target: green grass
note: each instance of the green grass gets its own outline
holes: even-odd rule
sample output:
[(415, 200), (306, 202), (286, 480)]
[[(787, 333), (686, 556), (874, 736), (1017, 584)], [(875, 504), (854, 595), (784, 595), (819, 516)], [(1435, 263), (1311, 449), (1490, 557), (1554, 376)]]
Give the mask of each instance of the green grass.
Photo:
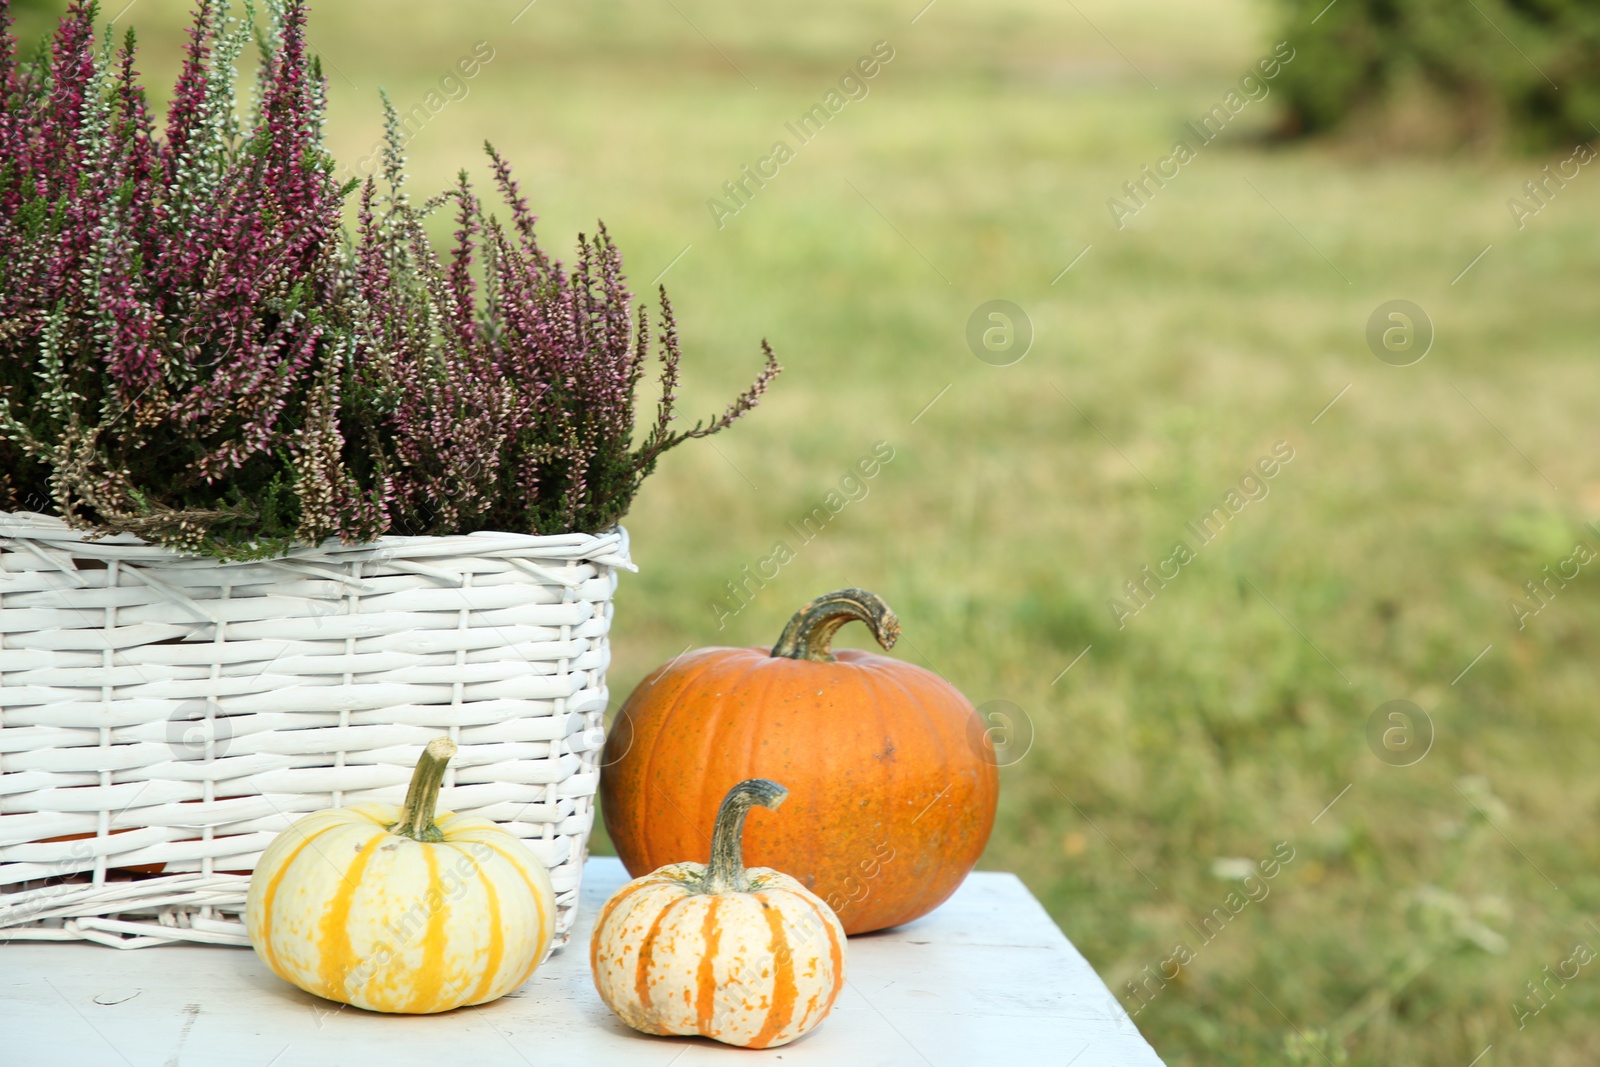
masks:
[[(512, 27), (521, 0), (475, 5), (324, 3), (312, 26), (332, 65), (334, 151), (356, 159), (378, 135), (378, 84), (408, 107), (480, 39), (497, 57), (409, 146), (419, 190), (439, 187), (490, 138), (517, 164), (549, 244), (562, 248), (604, 216), (642, 289), (688, 245), (668, 276), (689, 355), (686, 410), (710, 413), (755, 372), (764, 335), (789, 368), (756, 415), (722, 438), (668, 456), (628, 519), (640, 572), (619, 591), (612, 682), (619, 701), (646, 671), (692, 644), (769, 644), (800, 602), (849, 583), (880, 591), (902, 615), (905, 657), (936, 668), (978, 703), (1005, 698), (1025, 709), (1036, 736), (1028, 755), (1004, 771), (1001, 817), (983, 866), (1018, 872), (1117, 993), (1186, 942), (1195, 957), (1135, 1021), (1172, 1065), (1468, 1062), (1589, 1065), (1600, 1036), (1600, 976), (1590, 964), (1520, 1030), (1511, 1005), (1581, 942), (1600, 951), (1600, 783), (1591, 652), (1600, 638), (1600, 565), (1590, 564), (1520, 632), (1507, 601), (1569, 554), (1600, 510), (1594, 329), (1600, 269), (1600, 171), (1586, 170), (1519, 233), (1505, 205), (1547, 160), (1389, 159), (1262, 143), (1273, 100), (1251, 107), (1120, 232), (1105, 203), (1270, 47), (1261, 7), (1236, 0), (939, 1), (911, 25), (921, 0), (773, 7), (685, 0), (672, 4), (540, 0)], [(720, 232), (705, 204), (880, 38), (898, 52), (872, 85)], [(1107, 605), (1280, 440), (1296, 450), (1271, 487), (1121, 630)], [(896, 458), (722, 633), (711, 603), (882, 438)], [(1422, 304), (1439, 334), (1427, 358), (1405, 369), (1379, 363), (1362, 338), (1372, 309), (1396, 296)], [(962, 339), (972, 309), (994, 297), (1018, 302), (1037, 328), (1032, 352), (1009, 368), (979, 363)], [(1214, 875), (1216, 858), (1266, 859), (1279, 841), (1296, 851), (1270, 889), (1205, 945), (1193, 927), (1237, 886)], [(1429, 711), (1437, 738), (1417, 765), (1385, 766), (1367, 746), (1368, 716), (1397, 697)], [(179, 6), (146, 0), (125, 15), (144, 31), (153, 79), (169, 81)]]

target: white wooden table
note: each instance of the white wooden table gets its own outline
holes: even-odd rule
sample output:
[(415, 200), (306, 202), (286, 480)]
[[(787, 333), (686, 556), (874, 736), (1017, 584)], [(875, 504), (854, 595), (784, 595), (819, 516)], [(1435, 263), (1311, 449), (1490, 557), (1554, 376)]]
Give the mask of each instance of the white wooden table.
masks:
[(187, 945), (120, 951), (82, 943), (0, 943), (0, 1063), (6, 1067), (127, 1065), (131, 1067), (297, 1067), (303, 1065), (470, 1067), (613, 1067), (692, 1067), (697, 1064), (871, 1067), (875, 1065), (1113, 1067), (1160, 1067), (1160, 1061), (1095, 973), (1013, 874), (974, 873), (951, 900), (929, 916), (895, 930), (850, 939), (846, 987), (823, 1025), (791, 1045), (761, 1052), (726, 1047), (708, 1040), (649, 1037), (626, 1029), (601, 1003), (590, 979), (586, 947), (592, 922), (605, 898), (626, 880), (617, 860), (595, 857), (586, 866), (579, 919), (570, 945), (547, 962), (524, 987), (493, 1003), (436, 1016), (379, 1015), (322, 1001), (278, 979), (248, 950)]

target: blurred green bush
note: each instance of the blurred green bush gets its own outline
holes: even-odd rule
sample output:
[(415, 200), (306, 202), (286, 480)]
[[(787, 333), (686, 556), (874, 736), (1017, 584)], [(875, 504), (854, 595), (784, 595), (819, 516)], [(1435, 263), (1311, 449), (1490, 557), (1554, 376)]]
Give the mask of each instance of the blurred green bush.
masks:
[(1392, 147), (1453, 148), (1465, 144), (1536, 151), (1565, 147), (1597, 135), (1592, 123), (1600, 112), (1600, 4), (1592, 0), (1338, 0), (1324, 8), (1324, 0), (1279, 0), (1281, 36), (1288, 37), (1303, 58), (1286, 70), (1281, 86), (1286, 107), (1286, 134), (1344, 133)]

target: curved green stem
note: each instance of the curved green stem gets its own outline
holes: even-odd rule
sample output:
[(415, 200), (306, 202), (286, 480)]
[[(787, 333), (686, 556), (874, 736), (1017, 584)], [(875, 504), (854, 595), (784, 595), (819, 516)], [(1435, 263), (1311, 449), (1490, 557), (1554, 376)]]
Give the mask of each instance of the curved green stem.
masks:
[(421, 842), (442, 842), (445, 837), (434, 821), (438, 798), (447, 763), (457, 752), (457, 745), (449, 737), (439, 737), (429, 743), (416, 764), (405, 801), (398, 820), (387, 828), (389, 832)]
[(712, 851), (702, 891), (711, 894), (748, 891), (749, 882), (742, 860), (742, 836), (745, 819), (751, 807), (757, 805), (776, 810), (788, 794), (788, 790), (778, 783), (764, 779), (749, 779), (734, 786), (725, 797), (719, 809), (712, 836)]
[(877, 642), (886, 650), (892, 648), (900, 633), (898, 620), (884, 600), (876, 594), (860, 589), (844, 589), (827, 594), (808, 603), (792, 617), (771, 652), (772, 656), (819, 662), (831, 662), (835, 660), (830, 648), (832, 639), (839, 628), (851, 621), (862, 621), (870, 627)]

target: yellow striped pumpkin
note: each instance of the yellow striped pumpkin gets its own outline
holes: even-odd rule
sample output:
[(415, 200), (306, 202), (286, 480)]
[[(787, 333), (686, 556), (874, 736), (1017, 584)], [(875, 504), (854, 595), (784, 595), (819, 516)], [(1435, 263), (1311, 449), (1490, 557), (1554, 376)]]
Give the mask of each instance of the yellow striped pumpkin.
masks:
[(257, 864), (249, 887), (245, 918), (250, 941), (258, 954), (281, 978), (319, 997), (376, 1011), (421, 1014), (492, 1001), (524, 983), (547, 953), (554, 932), (555, 900), (547, 870), (524, 843), (486, 819), (434, 813), (445, 766), (457, 747), (446, 737), (429, 743), (416, 767), (404, 807), (368, 802), (307, 815), (273, 840)]
[(725, 797), (715, 823), (710, 864), (673, 863), (628, 884), (610, 898), (597, 921), (591, 943), (591, 965), (600, 997), (630, 1027), (654, 1035), (701, 1035), (733, 1045), (760, 1049), (783, 1045), (812, 1030), (827, 1016), (844, 982), (846, 934), (831, 908), (796, 880), (769, 868), (743, 868), (740, 845), (744, 818), (753, 804), (775, 809), (788, 793), (782, 786), (761, 778), (738, 783)]

